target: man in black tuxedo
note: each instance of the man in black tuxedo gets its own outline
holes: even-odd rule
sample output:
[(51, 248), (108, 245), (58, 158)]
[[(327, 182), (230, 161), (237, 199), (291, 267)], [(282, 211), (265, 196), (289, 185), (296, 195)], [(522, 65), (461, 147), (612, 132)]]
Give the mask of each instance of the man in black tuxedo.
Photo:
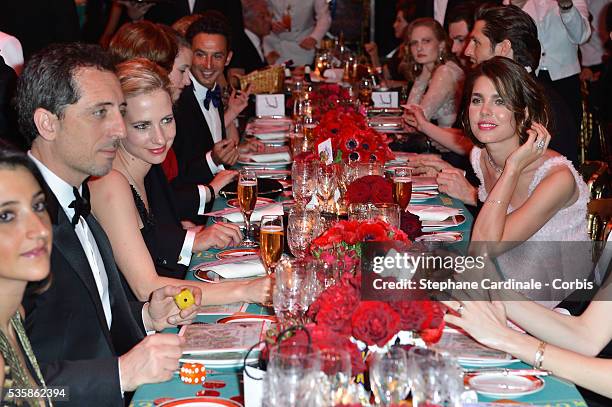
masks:
[(465, 1), (466, 0), (415, 0), (415, 11), (414, 18), (429, 17), (433, 18), (439, 22), (440, 24), (444, 26), (445, 19), (447, 10), (451, 10), (456, 6)]
[[(172, 334), (143, 335), (181, 324), (190, 323), (195, 315), (195, 307), (180, 312), (171, 297), (181, 292), (181, 287), (167, 287), (154, 291), (149, 303), (129, 303), (122, 288), (109, 241), (95, 218), (89, 213), (88, 190), (85, 181), (89, 176), (103, 176), (110, 170), (120, 139), (126, 136), (122, 117), (125, 101), (109, 55), (96, 45), (68, 44), (52, 46), (34, 55), (28, 62), (18, 84), (17, 103), (21, 131), (32, 144), (29, 155), (42, 173), (54, 235), (51, 262), (52, 285), (41, 295), (29, 294), (22, 300), (26, 313), (26, 330), (48, 386), (69, 386), (70, 400), (66, 405), (120, 406), (124, 404), (124, 393), (133, 391), (142, 384), (168, 380), (177, 368), (183, 340)], [(198, 288), (190, 287), (199, 305), (202, 296)]]
[(217, 173), (224, 169), (223, 165), (234, 165), (238, 158), (238, 140), (226, 137), (226, 128), (220, 87), (217, 83), (225, 68), (230, 63), (233, 54), (230, 48), (230, 30), (228, 24), (215, 13), (208, 13), (189, 27), (186, 36), (192, 47), (193, 55), (191, 71), (192, 84), (184, 88), (175, 105), (176, 137), (173, 146), (178, 165), (178, 175), (173, 181), (173, 185), (190, 184), (208, 184)]
[(264, 67), (267, 65), (263, 50), (262, 39), (271, 32), (271, 27), (272, 17), (267, 6), (266, 0), (244, 0), (244, 7), (243, 11), (244, 23), (244, 28), (243, 32), (238, 34), (238, 38), (234, 42), (234, 56), (232, 60), (231, 67), (238, 70), (237, 74), (245, 74)]
[(169, 25), (171, 25), (182, 17), (193, 14), (201, 14), (211, 10), (216, 11), (225, 16), (231, 26), (232, 33), (237, 33), (242, 31), (244, 27), (243, 23), (242, 8), (241, 0), (196, 0), (192, 2), (188, 0), (170, 0), (172, 1), (161, 2), (152, 7), (146, 14), (145, 19)]

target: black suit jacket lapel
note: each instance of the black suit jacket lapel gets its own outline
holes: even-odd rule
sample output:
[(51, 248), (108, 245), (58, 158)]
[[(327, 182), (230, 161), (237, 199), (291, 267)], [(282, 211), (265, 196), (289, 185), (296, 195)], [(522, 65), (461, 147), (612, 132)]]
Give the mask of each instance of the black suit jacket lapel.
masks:
[(45, 185), (49, 213), (52, 221), (53, 229), (53, 250), (56, 250), (66, 259), (85, 286), (95, 306), (97, 316), (100, 324), (104, 327), (103, 331), (111, 349), (113, 349), (112, 341), (96, 283), (90, 266), (82, 246), (70, 221), (51, 190)]

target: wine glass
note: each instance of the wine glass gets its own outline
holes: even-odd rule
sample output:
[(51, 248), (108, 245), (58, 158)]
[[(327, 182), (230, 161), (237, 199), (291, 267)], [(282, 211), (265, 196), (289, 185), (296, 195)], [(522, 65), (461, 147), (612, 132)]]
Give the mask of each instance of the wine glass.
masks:
[(321, 369), (326, 379), (321, 387), (324, 392), (322, 396), (323, 405), (335, 406), (343, 404), (343, 397), (347, 394), (351, 378), (351, 362), (349, 353), (341, 349), (328, 348), (320, 350), (321, 365)]
[(327, 208), (329, 200), (332, 198), (337, 186), (337, 171), (336, 166), (332, 164), (333, 165), (320, 165), (318, 168), (317, 186), (316, 191), (319, 204), (323, 211)]
[(430, 349), (414, 347), (409, 351), (409, 374), (413, 395), (413, 402), (415, 406), (424, 405), (432, 405), (459, 406), (463, 405), (462, 398), (470, 394), (464, 394), (462, 373), (462, 369), (455, 359), (450, 355)]
[(311, 243), (322, 231), (319, 211), (315, 209), (308, 209), (297, 207), (292, 208), (288, 216), (287, 238), (288, 244), (292, 254), (298, 258), (304, 258)]
[(303, 129), (304, 135), (309, 144), (313, 144), (315, 137), (315, 130), (318, 124), (311, 115), (306, 115), (303, 120)]
[(380, 220), (387, 223), (392, 226), (396, 228), (400, 227), (401, 218), (401, 214), (400, 210), (399, 205), (392, 203), (382, 203), (378, 204), (374, 204), (370, 206), (370, 218)]
[(272, 274), (283, 252), (284, 246), (284, 238), (283, 219), (282, 215), (265, 215), (261, 217), (260, 232), (260, 252), (264, 266), (268, 274)]
[(369, 369), (370, 377), (370, 384), (376, 398), (376, 402), (383, 406), (386, 406), (398, 404), (406, 398), (410, 390), (410, 386), (408, 376), (408, 363), (406, 354), (401, 348), (393, 347), (385, 353), (374, 353)]
[(256, 247), (258, 244), (251, 239), (251, 223), (250, 219), (256, 205), (258, 193), (257, 177), (255, 171), (248, 169), (242, 169), (239, 174), (239, 178), (237, 190), (237, 195), (240, 209), (244, 218), (246, 230), (245, 231), (245, 238), (242, 245), (246, 247)]
[(394, 169), (393, 186), (393, 198), (395, 203), (404, 211), (405, 211), (409, 204), (411, 198), (412, 190), (412, 178), (411, 169), (408, 167), (398, 167)]
[(274, 310), (282, 329), (297, 324), (304, 324), (304, 315), (311, 302), (310, 293), (313, 286), (312, 270), (307, 267), (307, 263), (301, 259), (291, 259), (287, 255), (283, 255), (275, 268), (275, 289), (273, 295), (273, 300)]
[(311, 199), (317, 187), (317, 164), (313, 161), (295, 161), (292, 166), (292, 186), (293, 196), (300, 205), (306, 206)]

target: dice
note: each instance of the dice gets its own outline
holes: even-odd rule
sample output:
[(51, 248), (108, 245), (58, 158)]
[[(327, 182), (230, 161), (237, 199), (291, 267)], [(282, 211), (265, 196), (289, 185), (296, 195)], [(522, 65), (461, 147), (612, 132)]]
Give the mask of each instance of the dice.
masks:
[(179, 308), (180, 309), (182, 310), (188, 308), (195, 303), (195, 301), (193, 295), (190, 290), (186, 289), (183, 289), (179, 294), (174, 297), (175, 302)]
[(200, 384), (204, 383), (206, 376), (206, 370), (204, 364), (194, 363), (184, 363), (180, 369), (180, 378), (183, 383), (190, 384)]

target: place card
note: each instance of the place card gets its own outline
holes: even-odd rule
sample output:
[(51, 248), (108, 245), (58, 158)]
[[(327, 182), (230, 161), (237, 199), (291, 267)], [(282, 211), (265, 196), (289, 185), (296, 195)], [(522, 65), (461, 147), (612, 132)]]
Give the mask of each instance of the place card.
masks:
[(317, 145), (317, 149), (319, 156), (322, 162), (323, 162), (327, 165), (331, 165), (334, 159), (333, 155), (333, 151), (331, 139), (329, 138)]
[(252, 322), (244, 322), (228, 324), (200, 324), (184, 325), (178, 334), (186, 339), (183, 348), (183, 354), (190, 354), (194, 355), (198, 354), (217, 353), (241, 351), (246, 351), (261, 340), (264, 334), (265, 325), (263, 321), (256, 321)]
[(256, 115), (261, 117), (266, 116), (285, 116), (285, 98), (284, 94), (260, 94), (256, 96)]
[(395, 108), (399, 107), (398, 96), (398, 92), (394, 91), (395, 92), (389, 91), (376, 91), (372, 93), (372, 99), (374, 103), (374, 107), (389, 108)]

